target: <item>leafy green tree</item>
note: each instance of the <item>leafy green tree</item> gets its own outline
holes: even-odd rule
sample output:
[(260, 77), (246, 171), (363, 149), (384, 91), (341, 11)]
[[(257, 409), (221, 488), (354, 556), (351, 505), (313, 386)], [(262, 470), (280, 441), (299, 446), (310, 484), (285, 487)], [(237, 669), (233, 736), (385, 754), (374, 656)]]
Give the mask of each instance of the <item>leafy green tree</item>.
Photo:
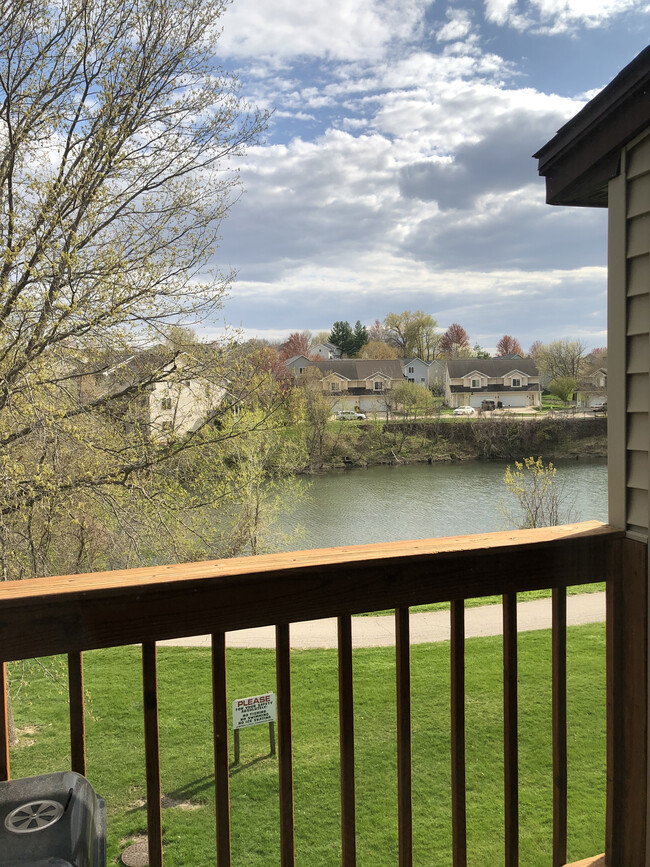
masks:
[(294, 476), (296, 468), (304, 466), (305, 456), (299, 444), (286, 436), (284, 421), (280, 416), (269, 416), (262, 408), (251, 411), (245, 411), (239, 419), (245, 431), (232, 439), (227, 450), (229, 458), (223, 484), (227, 493), (216, 524), (220, 527), (224, 544), (228, 545), (230, 555), (254, 555), (277, 550), (279, 545), (286, 541), (287, 533), (279, 526), (278, 517), (296, 508), (304, 497), (305, 489)]
[(571, 399), (578, 386), (577, 380), (573, 377), (567, 376), (562, 376), (552, 381), (548, 386), (548, 391), (559, 398), (565, 405)]
[(321, 380), (322, 376), (318, 368), (308, 368), (302, 378), (300, 392), (302, 399), (302, 413), (301, 418), (305, 439), (306, 459), (310, 466), (317, 468), (322, 466), (327, 446), (327, 426), (332, 417), (334, 405), (338, 400), (338, 394), (333, 397), (323, 393)]
[(405, 420), (415, 420), (419, 414), (424, 416), (431, 411), (434, 405), (433, 396), (428, 388), (418, 383), (404, 382), (392, 389), (392, 400), (402, 413)]
[(421, 310), (415, 311), (404, 311), (400, 314), (389, 313), (384, 320), (385, 340), (397, 349), (400, 357), (418, 357), (426, 361), (434, 360), (439, 354), (441, 336), (437, 331), (437, 324), (435, 319)]
[(472, 353), (474, 357), (481, 359), (487, 359), (491, 358), (490, 353), (484, 349), (477, 343), (472, 349)]
[(363, 346), (358, 357), (364, 359), (383, 359), (390, 360), (399, 358), (397, 348), (382, 341), (377, 341), (371, 340)]
[(587, 365), (586, 356), (586, 345), (580, 340), (560, 339), (541, 346), (536, 352), (535, 359), (539, 372), (553, 380), (568, 377), (580, 381)]

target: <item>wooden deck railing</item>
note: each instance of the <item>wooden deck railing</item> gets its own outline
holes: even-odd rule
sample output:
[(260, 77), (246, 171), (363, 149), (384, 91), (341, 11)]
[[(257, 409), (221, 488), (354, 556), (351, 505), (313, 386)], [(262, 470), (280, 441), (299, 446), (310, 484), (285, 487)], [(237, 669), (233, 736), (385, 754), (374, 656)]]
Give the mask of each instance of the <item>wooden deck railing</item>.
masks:
[(566, 628), (566, 586), (602, 580), (608, 581), (608, 728), (607, 863), (612, 866), (642, 864), (645, 850), (646, 692), (646, 546), (624, 538), (622, 531), (594, 522), (542, 529), (297, 552), (237, 559), (31, 580), (0, 585), (0, 779), (9, 779), (4, 662), (59, 653), (69, 654), (71, 769), (85, 772), (82, 652), (86, 650), (131, 644), (142, 644), (149, 855), (151, 867), (163, 864), (156, 668), (156, 641), (211, 633), (218, 867), (230, 864), (229, 769), (225, 632), (272, 624), (276, 629), (281, 864), (294, 864), (290, 635), (291, 622), (337, 616), (338, 622), (342, 864), (356, 864), (355, 787), (351, 614), (395, 608), (396, 629), (399, 864), (412, 864), (410, 659), (408, 606), (451, 600), (451, 735), (453, 864), (466, 865), (464, 626), (464, 598), (503, 594), (505, 848), (507, 867), (518, 865), (517, 592), (553, 587), (553, 865), (565, 864), (567, 841)]

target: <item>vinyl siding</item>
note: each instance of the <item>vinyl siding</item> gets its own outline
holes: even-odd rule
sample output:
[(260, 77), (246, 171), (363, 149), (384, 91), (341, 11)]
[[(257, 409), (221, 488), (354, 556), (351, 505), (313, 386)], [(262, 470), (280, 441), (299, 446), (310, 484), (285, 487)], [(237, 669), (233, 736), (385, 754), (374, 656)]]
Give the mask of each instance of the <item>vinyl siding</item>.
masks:
[(610, 522), (626, 528), (632, 536), (647, 539), (649, 523), (650, 435), (650, 131), (629, 144), (622, 155), (621, 174), (609, 184), (610, 237), (609, 316), (610, 371), (620, 371), (615, 382), (610, 379), (608, 390), (610, 438)]

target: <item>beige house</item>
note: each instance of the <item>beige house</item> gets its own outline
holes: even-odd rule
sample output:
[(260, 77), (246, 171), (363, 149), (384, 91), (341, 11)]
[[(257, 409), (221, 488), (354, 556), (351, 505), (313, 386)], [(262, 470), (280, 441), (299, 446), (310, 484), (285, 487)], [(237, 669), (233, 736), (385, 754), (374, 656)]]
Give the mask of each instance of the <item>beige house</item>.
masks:
[(389, 411), (391, 390), (405, 381), (400, 360), (330, 359), (321, 361), (309, 361), (301, 362), (302, 375), (307, 378), (315, 375), (324, 394), (331, 398), (334, 412), (348, 409), (371, 413), (381, 413)]
[(212, 382), (196, 373), (196, 367), (185, 353), (180, 353), (173, 362), (163, 363), (162, 355), (155, 349), (124, 354), (120, 357), (105, 358), (85, 363), (79, 381), (79, 388), (85, 400), (99, 399), (108, 394), (116, 397), (113, 404), (115, 415), (128, 424), (147, 428), (151, 437), (159, 439), (172, 435), (182, 436), (201, 427), (221, 403), (226, 393), (225, 384)]
[(538, 370), (532, 359), (517, 357), (516, 358), (466, 359), (452, 359), (448, 361), (445, 382), (445, 401), (452, 408), (467, 405), (480, 410), (483, 400), (491, 400), (500, 408), (520, 408), (541, 406), (541, 388)]
[(201, 427), (221, 403), (226, 393), (225, 387), (200, 378), (190, 378), (155, 382), (149, 392), (147, 404), (148, 423), (153, 437), (165, 437), (172, 433), (178, 436), (182, 436)]
[(603, 404), (607, 399), (607, 360), (599, 357), (593, 359), (589, 358), (589, 367), (580, 379), (577, 392), (577, 405), (589, 408)]

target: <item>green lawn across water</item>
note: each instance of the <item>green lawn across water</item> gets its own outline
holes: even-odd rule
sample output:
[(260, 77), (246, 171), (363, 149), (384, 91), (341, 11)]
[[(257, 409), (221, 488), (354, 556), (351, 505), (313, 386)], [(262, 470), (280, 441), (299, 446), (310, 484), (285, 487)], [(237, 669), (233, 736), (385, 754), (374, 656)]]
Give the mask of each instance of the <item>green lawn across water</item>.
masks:
[[(163, 817), (166, 867), (213, 867), (215, 860), (214, 802), (210, 654), (208, 649), (164, 648), (158, 650), (162, 782), (165, 795)], [(109, 865), (113, 865), (127, 843), (146, 831), (140, 649), (128, 647), (85, 654), (85, 684), (88, 691), (87, 728), (88, 777), (108, 804)], [(307, 650), (292, 652), (295, 802), (297, 864), (321, 867), (340, 865), (337, 651)], [(354, 651), (358, 846), (358, 865), (397, 865), (395, 655), (392, 647)], [(569, 628), (569, 860), (603, 852), (605, 815), (605, 628), (601, 624)], [(412, 646), (413, 758), (413, 801), (415, 864), (451, 866), (449, 723), (449, 643)], [(502, 655), (499, 637), (467, 640), (467, 781), (469, 865), (483, 867), (503, 863)], [(533, 867), (551, 864), (552, 804), (551, 723), (551, 642), (548, 630), (519, 635), (519, 696), (521, 863)], [(261, 726), (241, 732), (241, 765), (231, 769), (233, 865), (279, 865), (277, 758), (268, 756), (268, 727)], [(18, 725), (36, 728), (22, 735), (23, 745), (12, 751), (12, 777), (62, 770), (69, 766), (67, 703), (60, 685), (44, 682), (30, 687), (39, 696), (28, 703), (23, 692), (14, 704)], [(274, 653), (269, 650), (229, 650), (228, 655), (228, 700), (275, 689)]]

